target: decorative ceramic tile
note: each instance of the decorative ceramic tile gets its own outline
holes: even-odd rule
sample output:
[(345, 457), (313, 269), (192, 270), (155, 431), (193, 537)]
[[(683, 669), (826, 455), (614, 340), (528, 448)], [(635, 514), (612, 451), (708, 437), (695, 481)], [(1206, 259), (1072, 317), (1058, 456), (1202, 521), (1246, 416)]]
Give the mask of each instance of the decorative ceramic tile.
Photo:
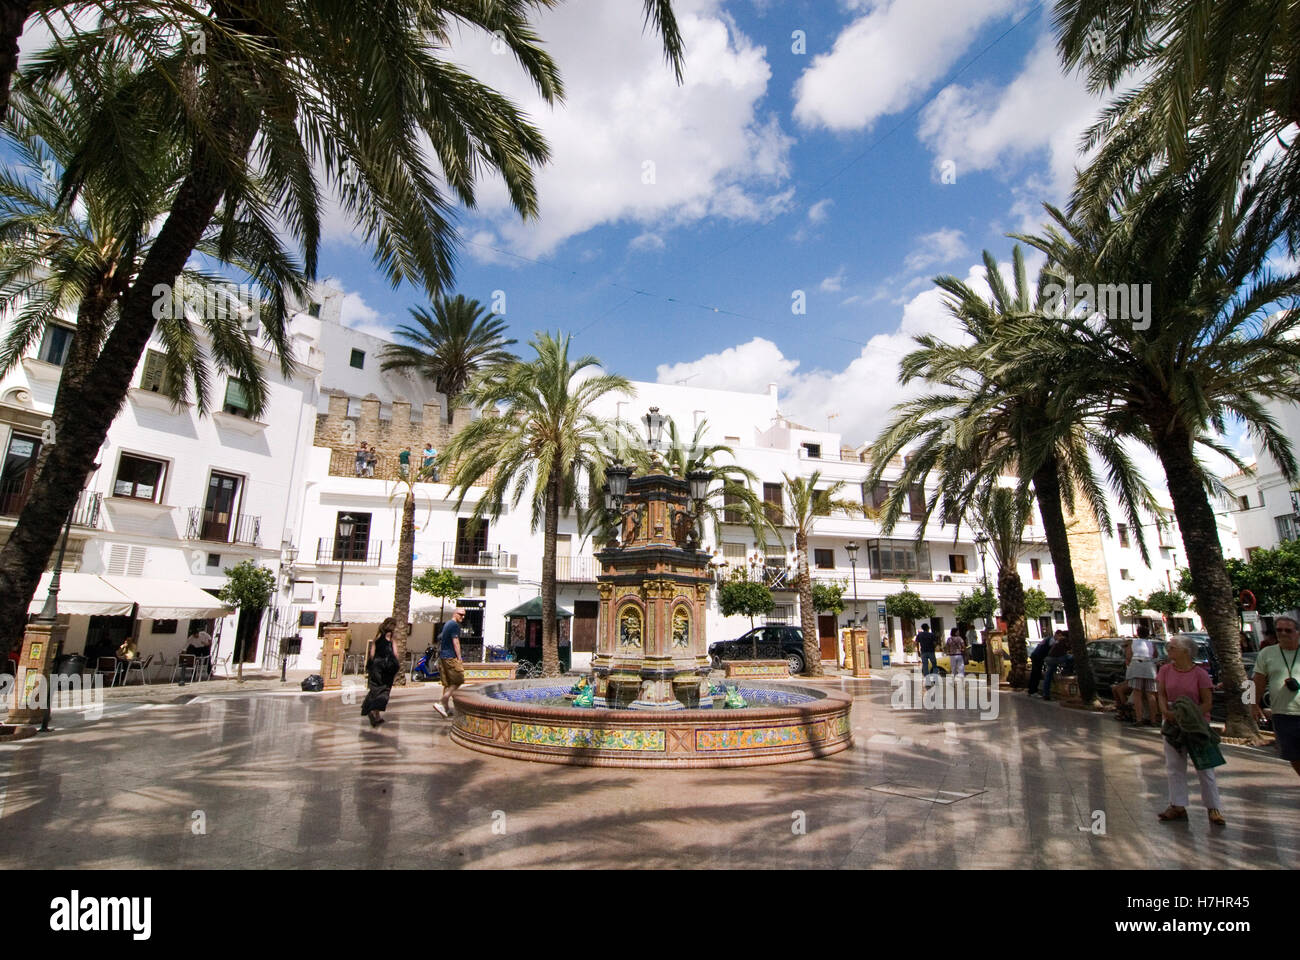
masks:
[(702, 729), (696, 731), (696, 750), (702, 752), (725, 750), (770, 749), (776, 747), (800, 745), (825, 738), (817, 736), (818, 731), (808, 724), (723, 729)]
[(516, 743), (567, 748), (665, 752), (666, 735), (664, 729), (567, 727), (543, 724), (511, 723), (511, 741)]
[(491, 718), (484, 717), (458, 712), (456, 716), (456, 725), (470, 734), (488, 739), (494, 738), (494, 726)]

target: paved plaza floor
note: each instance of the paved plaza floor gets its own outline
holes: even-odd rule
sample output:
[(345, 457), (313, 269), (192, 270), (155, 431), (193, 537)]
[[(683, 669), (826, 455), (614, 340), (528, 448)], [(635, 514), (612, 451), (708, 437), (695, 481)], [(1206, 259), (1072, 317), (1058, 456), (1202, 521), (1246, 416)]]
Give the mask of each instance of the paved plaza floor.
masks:
[(772, 867), (855, 868), (1294, 868), (1300, 844), (1300, 778), (1268, 750), (1228, 746), (1220, 778), (1227, 828), (1209, 827), (1193, 777), (1189, 822), (1160, 825), (1155, 816), (1168, 802), (1160, 738), (1155, 730), (1124, 727), (1111, 718), (1002, 692), (999, 718), (981, 721), (973, 711), (894, 711), (888, 678), (867, 680), (831, 679), (824, 685), (853, 693), (854, 746), (834, 757), (791, 764), (734, 769), (665, 771), (572, 767), (515, 761), (473, 752), (449, 741), (450, 724), (432, 710), (438, 686), (396, 688), (385, 724), (374, 730), (341, 695), (269, 690), (227, 692), (185, 688), (188, 702), (139, 702), (115, 696), (97, 721), (59, 711), (56, 732), (0, 746), (0, 869), (34, 866), (84, 868)]

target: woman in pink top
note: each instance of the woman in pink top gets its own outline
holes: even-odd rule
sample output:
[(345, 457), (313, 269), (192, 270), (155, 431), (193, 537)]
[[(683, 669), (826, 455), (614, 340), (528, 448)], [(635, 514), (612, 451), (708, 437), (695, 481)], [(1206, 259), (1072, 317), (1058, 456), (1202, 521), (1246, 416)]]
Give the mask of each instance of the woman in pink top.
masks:
[[(1210, 719), (1213, 683), (1207, 672), (1193, 661), (1195, 642), (1189, 637), (1177, 636), (1168, 641), (1167, 650), (1173, 661), (1162, 666), (1157, 675), (1157, 693), (1158, 705), (1166, 724), (1175, 722), (1171, 704), (1186, 696), (1199, 706), (1206, 721)], [(1162, 737), (1171, 805), (1157, 817), (1163, 821), (1186, 820), (1188, 797), (1187, 771), (1188, 755), (1186, 749), (1173, 747), (1168, 740)], [(1220, 812), (1220, 799), (1213, 767), (1198, 771), (1202, 800), (1206, 807), (1211, 824), (1223, 826), (1226, 822)]]

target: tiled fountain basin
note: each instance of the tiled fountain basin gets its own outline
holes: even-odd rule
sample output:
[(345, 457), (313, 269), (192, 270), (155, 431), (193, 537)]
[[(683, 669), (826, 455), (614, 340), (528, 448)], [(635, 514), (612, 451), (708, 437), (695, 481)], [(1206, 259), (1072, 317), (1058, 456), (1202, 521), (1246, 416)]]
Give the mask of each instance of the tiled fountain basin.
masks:
[(550, 679), (486, 685), (456, 692), (452, 739), (470, 749), (516, 759), (576, 765), (647, 768), (728, 767), (791, 762), (828, 756), (848, 748), (852, 742), (849, 716), (852, 700), (845, 694), (786, 683), (752, 683), (741, 688), (741, 694), (756, 705), (741, 710), (709, 709), (654, 711), (573, 708), (529, 701), (560, 698), (569, 688)]

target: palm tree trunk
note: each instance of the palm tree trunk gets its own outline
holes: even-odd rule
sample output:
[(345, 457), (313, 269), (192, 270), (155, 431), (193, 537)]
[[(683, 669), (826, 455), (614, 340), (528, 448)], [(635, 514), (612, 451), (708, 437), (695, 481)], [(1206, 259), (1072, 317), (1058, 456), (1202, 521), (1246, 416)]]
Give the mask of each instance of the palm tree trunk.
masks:
[(409, 486), (404, 499), (395, 584), (393, 615), (397, 622), (394, 634), (394, 650), (400, 664), (407, 660), (407, 633), (410, 611), (414, 556), (415, 497)]
[(1009, 564), (998, 571), (998, 587), (999, 603), (1007, 623), (1007, 638), (1011, 664), (1008, 681), (1013, 690), (1025, 687), (1027, 679), (1027, 624), (1023, 583), (1013, 563)]
[(1247, 683), (1239, 647), (1239, 618), (1234, 594), (1224, 560), (1213, 509), (1202, 480), (1202, 471), (1194, 455), (1190, 435), (1179, 429), (1158, 429), (1153, 428), (1155, 450), (1165, 471), (1167, 484), (1183, 540), (1196, 600), (1196, 608), (1210, 636), (1226, 698), (1225, 735), (1256, 740), (1259, 732), (1252, 715), (1243, 702), (1242, 695)]
[(545, 496), (544, 531), (544, 545), (541, 594), (542, 602), (542, 676), (547, 677), (560, 676), (560, 666), (558, 653), (556, 560), (559, 507), (559, 493), (562, 479), (553, 473), (547, 480)]
[(801, 530), (796, 530), (795, 544), (796, 548), (797, 578), (797, 587), (800, 600), (800, 617), (803, 636), (804, 662), (804, 674), (811, 676), (823, 676), (821, 663), (820, 646), (817, 634), (816, 614), (813, 603), (810, 572), (808, 560), (808, 535)]
[[(228, 175), (217, 157), (204, 150), (195, 150), (191, 170), (179, 187), (172, 207), (133, 284), (120, 301), (119, 317), (90, 371), (77, 385), (61, 385), (53, 418), (56, 430), (55, 440), (43, 449), (32, 490), (14, 529), (0, 553), (0, 653), (5, 653), (24, 632), (28, 607), (41, 574), (49, 561), (64, 521), (73, 508), (112, 423), (121, 408), (135, 370), (154, 328), (154, 287), (173, 284), (211, 220), (224, 194)], [(219, 104), (212, 112), (217, 129), (229, 130), (233, 148), (246, 155), (256, 132), (252, 122), (239, 122), (238, 104)]]
[(4, 119), (7, 113), (12, 77), (18, 65), (19, 41), (31, 7), (31, 0), (0, 0), (0, 120)]
[(1075, 664), (1075, 673), (1083, 703), (1090, 704), (1096, 700), (1095, 681), (1088, 656), (1082, 616), (1079, 606), (1075, 579), (1071, 561), (1067, 530), (1062, 506), (1056, 458), (1050, 454), (1034, 476), (1035, 492), (1043, 522), (1045, 535), (1054, 566), (1058, 586), (1066, 613), (1068, 632)]

